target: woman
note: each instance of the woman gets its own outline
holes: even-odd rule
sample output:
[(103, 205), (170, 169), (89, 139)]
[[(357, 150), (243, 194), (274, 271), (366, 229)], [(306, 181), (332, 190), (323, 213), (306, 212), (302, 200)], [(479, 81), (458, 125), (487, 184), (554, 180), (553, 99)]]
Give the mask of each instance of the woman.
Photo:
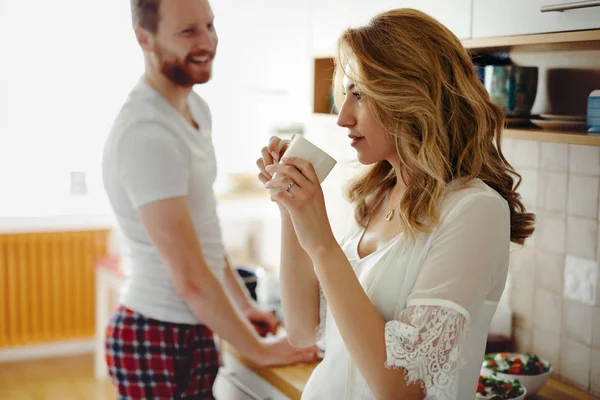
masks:
[(315, 370), (304, 391), (303, 399), (473, 399), (485, 347), (488, 327), (504, 288), (508, 269), (510, 241), (521, 245), (533, 232), (534, 215), (527, 213), (515, 190), (521, 179), (504, 158), (500, 149), (503, 114), (491, 101), (475, 72), (468, 54), (456, 37), (436, 20), (416, 10), (398, 9), (376, 16), (367, 26), (346, 31), (339, 40), (335, 85), (339, 112), (338, 125), (347, 128), (360, 163), (371, 167), (348, 188), (349, 199), (355, 206), (355, 225), (338, 244), (329, 225), (321, 189), (312, 166), (303, 160), (283, 158), (281, 163), (272, 163), (279, 141), (274, 137), (257, 163), (261, 171), (259, 176), (282, 211), (282, 235), (281, 292), (287, 331), (292, 344), (303, 348), (324, 337), (325, 358)]

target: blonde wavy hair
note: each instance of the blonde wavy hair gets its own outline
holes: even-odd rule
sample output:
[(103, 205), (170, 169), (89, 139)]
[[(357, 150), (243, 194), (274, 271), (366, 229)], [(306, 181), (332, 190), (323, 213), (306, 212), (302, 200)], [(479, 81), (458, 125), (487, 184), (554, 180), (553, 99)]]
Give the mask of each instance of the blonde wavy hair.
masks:
[[(510, 208), (511, 241), (520, 245), (534, 232), (534, 215), (526, 211), (516, 190), (522, 180), (500, 151), (504, 114), (492, 101), (477, 76), (469, 54), (455, 35), (431, 16), (412, 9), (395, 9), (376, 16), (364, 27), (348, 29), (340, 37), (335, 61), (334, 96), (338, 109), (343, 99), (342, 79), (347, 72), (360, 89), (369, 112), (389, 132), (403, 166), (402, 175), (408, 174), (411, 180), (400, 202), (400, 218), (405, 232), (413, 239), (418, 232), (430, 232), (433, 225), (439, 224), (438, 206), (445, 193), (447, 183), (455, 179), (480, 179), (496, 191), (507, 201)], [(356, 205), (355, 219), (364, 228), (376, 205), (396, 183), (397, 177), (390, 163), (384, 160), (371, 166), (348, 187), (347, 198)], [(355, 66), (354, 71), (345, 71), (346, 65)]]

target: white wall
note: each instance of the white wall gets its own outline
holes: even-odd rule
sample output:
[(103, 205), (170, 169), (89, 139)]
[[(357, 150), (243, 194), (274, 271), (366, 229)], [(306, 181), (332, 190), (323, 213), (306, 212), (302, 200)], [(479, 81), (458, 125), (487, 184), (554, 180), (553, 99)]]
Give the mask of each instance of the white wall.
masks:
[(220, 171), (217, 190), (227, 185), (226, 172), (256, 172), (255, 160), (260, 156), (260, 150), (267, 142), (275, 125), (296, 121), (305, 123), (310, 115), (310, 65), (308, 35), (308, 5), (292, 0), (216, 0), (211, 3), (216, 17), (215, 22), (219, 38), (219, 47), (215, 61), (213, 78), (207, 85), (197, 86), (197, 91), (205, 97), (211, 106), (213, 114), (213, 135)]
[[(93, 3), (74, 0), (44, 1), (0, 0), (0, 50), (3, 56), (0, 65), (0, 216), (32, 216), (80, 213), (93, 214), (110, 213), (101, 182), (101, 155), (104, 142), (112, 123), (128, 92), (143, 72), (143, 59), (130, 26), (129, 1), (115, 0)], [(212, 4), (216, 17), (216, 26), (221, 39), (216, 61), (213, 81), (196, 89), (208, 99), (214, 115), (214, 138), (219, 164), (218, 188), (225, 188), (227, 172), (255, 172), (254, 160), (270, 135), (269, 128), (276, 122), (305, 121), (309, 115), (308, 6), (292, 0), (213, 0)], [(86, 170), (89, 195), (76, 197), (69, 195), (70, 171)]]
[[(43, 215), (76, 212), (94, 213), (106, 211), (106, 204), (100, 182), (100, 158), (103, 141), (118, 110), (130, 87), (142, 70), (142, 61), (130, 29), (127, 3), (113, 1), (93, 4), (74, 0), (46, 1), (34, 1), (4, 0), (1, 12), (0, 35), (3, 39), (2, 47), (3, 61), (0, 66), (0, 182), (1, 186), (0, 215)], [(82, 198), (69, 196), (69, 173), (73, 170), (86, 170), (88, 175), (89, 195)]]

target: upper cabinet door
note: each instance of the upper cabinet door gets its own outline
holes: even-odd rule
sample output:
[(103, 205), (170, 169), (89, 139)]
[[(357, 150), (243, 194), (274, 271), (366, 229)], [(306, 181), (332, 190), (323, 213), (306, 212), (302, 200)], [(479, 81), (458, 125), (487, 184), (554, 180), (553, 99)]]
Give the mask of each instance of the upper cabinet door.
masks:
[(398, 7), (413, 8), (425, 12), (438, 20), (454, 33), (460, 40), (471, 38), (471, 24), (472, 0), (447, 0), (443, 1), (437, 0), (394, 0)]
[[(473, 0), (473, 38), (519, 35), (553, 32), (579, 30), (600, 28), (600, 6), (575, 9), (569, 9), (575, 2), (571, 0)], [(557, 6), (566, 9), (561, 12), (542, 12), (542, 7)], [(586, 3), (579, 0), (577, 3)]]
[(451, 30), (461, 39), (470, 38), (471, 24), (472, 0), (380, 0), (376, 1), (358, 0), (311, 0), (311, 28), (313, 55), (318, 56), (330, 56), (334, 53), (337, 40), (340, 35), (346, 28), (364, 25), (374, 16), (382, 12), (397, 8), (414, 8), (427, 13), (437, 19)]

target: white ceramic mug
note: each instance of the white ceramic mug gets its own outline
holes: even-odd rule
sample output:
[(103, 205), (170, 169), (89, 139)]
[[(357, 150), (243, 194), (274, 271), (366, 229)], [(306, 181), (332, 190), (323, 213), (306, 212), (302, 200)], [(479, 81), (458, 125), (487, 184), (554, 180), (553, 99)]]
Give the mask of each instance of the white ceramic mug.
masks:
[(318, 147), (302, 136), (296, 135), (292, 140), (282, 139), (278, 146), (278, 153), (280, 153), (284, 146), (288, 144), (288, 148), (284, 152), (283, 156), (288, 157), (293, 157), (305, 160), (311, 163), (314, 168), (320, 183), (322, 183), (333, 168), (337, 162), (335, 159)]

